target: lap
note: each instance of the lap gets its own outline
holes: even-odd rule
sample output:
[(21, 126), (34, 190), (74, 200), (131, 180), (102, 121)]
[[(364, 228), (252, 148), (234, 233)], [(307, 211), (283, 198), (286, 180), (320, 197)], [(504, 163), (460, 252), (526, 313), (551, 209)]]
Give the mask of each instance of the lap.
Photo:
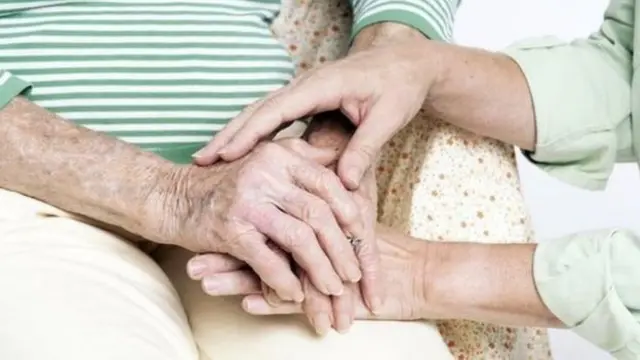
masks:
[(77, 360), (81, 359), (158, 360), (167, 359), (196, 360), (197, 352), (179, 298), (161, 269), (145, 254), (119, 237), (68, 217), (63, 213), (40, 202), (0, 189), (0, 266), (0, 353), (0, 359), (52, 359)]
[(259, 358), (265, 360), (304, 360), (352, 359), (356, 356), (371, 360), (394, 359), (404, 360), (423, 359), (445, 360), (453, 358), (438, 331), (432, 324), (425, 322), (358, 321), (347, 335), (342, 335), (332, 332), (324, 338), (317, 337), (302, 316), (285, 316), (263, 317), (250, 316), (243, 312), (240, 306), (240, 299), (235, 297), (215, 298), (204, 294), (199, 283), (188, 279), (185, 272), (185, 265), (191, 254), (179, 249), (162, 249), (157, 254), (156, 258), (174, 284), (180, 295), (192, 328), (194, 338), (203, 355), (203, 359), (220, 360), (252, 359)]
[(120, 237), (77, 220), (61, 211), (35, 200), (0, 189), (0, 277), (0, 358), (27, 360), (42, 358), (72, 360), (86, 359), (159, 360), (227, 360), (253, 358), (287, 360), (304, 358), (308, 360), (335, 358), (351, 359), (356, 354), (371, 359), (450, 359), (451, 355), (433, 324), (417, 322), (358, 322), (348, 335), (333, 334), (319, 339), (310, 329), (305, 319), (293, 316), (269, 317), (255, 317), (244, 314), (236, 298), (212, 298), (203, 293), (198, 283), (186, 278), (185, 264), (191, 254), (180, 249), (164, 248), (157, 251), (157, 259), (161, 267), (148, 256)]

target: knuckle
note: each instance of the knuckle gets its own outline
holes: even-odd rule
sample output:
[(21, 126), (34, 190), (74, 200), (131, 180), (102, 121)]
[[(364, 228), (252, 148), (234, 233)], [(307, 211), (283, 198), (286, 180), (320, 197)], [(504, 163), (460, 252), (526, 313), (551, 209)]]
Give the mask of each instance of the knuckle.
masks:
[(340, 183), (335, 173), (326, 168), (322, 168), (318, 170), (317, 182), (317, 186), (318, 190), (322, 191), (328, 194), (332, 194), (336, 191), (341, 190)]
[(275, 95), (264, 99), (263, 106), (264, 108), (271, 109), (277, 109), (281, 102), (279, 98), (279, 96)]
[(361, 211), (364, 211), (364, 209), (360, 209), (354, 204), (350, 202), (350, 203), (344, 205), (342, 209), (342, 213), (343, 221), (346, 225), (352, 225), (361, 222)]
[[(294, 176), (304, 180), (309, 179), (315, 179), (318, 184), (321, 180), (318, 179), (318, 171), (317, 167), (310, 163), (301, 163), (299, 164), (294, 164), (292, 167)], [(316, 185), (316, 183), (312, 183), (311, 185)]]
[(292, 253), (298, 253), (298, 249), (299, 250), (304, 247), (304, 244), (308, 243), (309, 240), (315, 236), (314, 232), (310, 228), (305, 225), (301, 225), (297, 226), (291, 226), (286, 232), (286, 242), (289, 248)]
[(302, 210), (302, 214), (304, 221), (310, 223), (314, 223), (318, 221), (327, 219), (331, 214), (329, 207), (325, 203), (318, 201), (309, 201), (304, 204)]
[(357, 255), (360, 262), (363, 271), (375, 271), (378, 266), (378, 262), (377, 250), (373, 244), (369, 241), (363, 241), (358, 247), (357, 251)]
[(342, 187), (341, 183), (336, 174), (327, 168), (317, 167), (306, 167), (308, 172), (307, 177), (313, 179), (313, 182), (310, 184), (315, 192), (324, 200), (330, 202), (345, 195), (346, 195), (346, 190)]

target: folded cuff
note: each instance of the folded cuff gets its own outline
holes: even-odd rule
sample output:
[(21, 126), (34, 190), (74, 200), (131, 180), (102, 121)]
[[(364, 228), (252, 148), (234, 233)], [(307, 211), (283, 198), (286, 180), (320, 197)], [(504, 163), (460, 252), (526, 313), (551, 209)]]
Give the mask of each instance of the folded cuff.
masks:
[(0, 109), (4, 108), (15, 97), (19, 95), (24, 93), (30, 89), (31, 85), (7, 71), (0, 70)]
[(616, 275), (611, 271), (622, 264), (628, 272), (631, 271), (615, 253), (625, 249), (612, 250), (612, 244), (628, 245), (623, 232), (606, 230), (570, 236), (541, 243), (537, 247), (534, 258), (534, 278), (539, 295), (546, 306), (553, 314), (575, 333), (617, 357), (626, 359), (630, 353), (639, 355), (640, 327), (639, 321), (625, 304), (621, 295), (616, 287)]

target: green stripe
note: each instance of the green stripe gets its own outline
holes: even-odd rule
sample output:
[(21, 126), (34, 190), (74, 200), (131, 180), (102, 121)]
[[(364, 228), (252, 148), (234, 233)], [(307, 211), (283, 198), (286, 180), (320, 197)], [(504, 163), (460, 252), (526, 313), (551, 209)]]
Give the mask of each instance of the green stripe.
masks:
[[(291, 73), (290, 68), (284, 67), (271, 67), (257, 68), (237, 67), (229, 68), (201, 67), (189, 67), (188, 71), (177, 68), (156, 67), (152, 68), (120, 67), (109, 68), (101, 67), (82, 67), (59, 69), (55, 69), (55, 74), (67, 74), (90, 73), (98, 74), (105, 73), (121, 73), (144, 74), (158, 74), (159, 78), (164, 73), (172, 73), (181, 72), (186, 74), (198, 72), (207, 73), (243, 73), (247, 74), (254, 73), (260, 74), (267, 73), (287, 74)], [(17, 75), (46, 75), (52, 73), (52, 69), (9, 69)]]
[[(40, 22), (28, 23), (14, 23), (9, 20), (7, 23), (11, 24), (11, 28), (15, 29), (22, 28), (27, 28), (57, 24), (72, 25), (85, 25), (89, 26), (104, 25), (131, 25), (131, 19), (121, 20), (104, 20), (97, 17), (90, 20), (69, 19), (59, 20), (45, 20)], [(210, 25), (213, 23), (209, 20), (182, 19), (148, 20), (144, 19), (137, 23), (141, 25)], [(249, 15), (242, 18), (233, 18), (220, 21), (220, 24), (230, 25), (247, 26), (261, 27), (259, 21)], [(202, 16), (202, 12), (196, 12), (190, 13), (181, 11), (180, 15)], [(87, 14), (96, 15), (95, 11)], [(130, 15), (140, 15), (138, 12)], [(150, 15), (146, 11), (143, 15)], [(128, 15), (126, 14), (117, 14), (120, 15)], [(37, 19), (37, 17), (32, 18)]]
[(196, 105), (185, 106), (177, 105), (163, 106), (161, 102), (157, 105), (152, 106), (146, 105), (142, 106), (122, 105), (109, 105), (98, 108), (95, 106), (82, 106), (48, 107), (49, 110), (59, 113), (68, 112), (89, 112), (100, 111), (109, 112), (118, 111), (122, 112), (131, 111), (147, 111), (152, 112), (161, 110), (164, 111), (183, 111), (186, 113), (193, 111), (206, 112), (227, 112), (237, 111), (243, 107), (239, 106), (218, 106)]
[(87, 126), (96, 125), (102, 125), (121, 124), (125, 125), (130, 124), (178, 124), (182, 123), (195, 124), (222, 124), (230, 119), (218, 119), (214, 118), (202, 119), (189, 119), (187, 123), (184, 118), (175, 118), (161, 119), (151, 118), (137, 119), (124, 117), (124, 118), (119, 117), (116, 119), (109, 120), (101, 119), (92, 119), (82, 120), (80, 123)]
[[(226, 10), (258, 12), (271, 11), (275, 11), (268, 7), (260, 7), (260, 2), (253, 2), (256, 7), (255, 9), (246, 6), (232, 5), (228, 2), (221, 2), (213, 1), (210, 3), (192, 3), (188, 1), (167, 3), (150, 4), (150, 3), (123, 2), (114, 3), (95, 1), (83, 3), (80, 6), (93, 7), (102, 7), (127, 8), (133, 8), (137, 7), (141, 8), (148, 7), (155, 7), (162, 6), (167, 8), (178, 7), (190, 7), (206, 9), (211, 9), (211, 11), (222, 11)], [(247, 4), (252, 2), (246, 1)]]
[(64, 94), (33, 95), (29, 98), (34, 101), (53, 100), (76, 99), (131, 99), (131, 98), (140, 99), (168, 98), (179, 99), (201, 98), (222, 99), (251, 98), (259, 98), (263, 96), (265, 92), (239, 92), (223, 93), (197, 92), (186, 92), (180, 93), (176, 92), (168, 93), (140, 93), (122, 92), (120, 93), (101, 93), (79, 94), (80, 93)]
[(50, 42), (46, 43), (36, 42), (2, 45), (2, 48), (9, 49), (71, 49), (111, 49), (156, 49), (160, 50), (167, 49), (200, 48), (235, 49), (242, 48), (267, 49), (283, 49), (282, 45), (274, 41), (274, 44), (251, 44), (229, 43), (191, 43), (187, 42), (160, 44), (156, 43), (152, 44), (138, 43), (119, 43), (115, 41), (112, 43), (101, 44), (83, 43), (62, 43)]
[[(115, 137), (150, 137), (173, 136), (212, 136), (217, 132), (213, 131), (202, 131), (204, 130), (197, 131), (177, 130), (173, 130), (169, 132), (165, 131), (157, 130), (159, 131), (112, 131), (108, 134)], [(218, 124), (215, 122), (211, 122), (211, 124)]]
[(226, 61), (230, 62), (237, 61), (291, 61), (291, 59), (287, 54), (261, 55), (218, 55), (214, 54), (208, 55), (170, 54), (136, 55), (78, 55), (70, 54), (62, 56), (37, 56), (33, 55), (27, 56), (3, 56), (0, 51), (0, 65), (3, 61), (18, 62), (40, 62), (44, 63), (48, 62), (81, 61), (139, 61), (143, 63), (157, 61), (196, 61), (200, 60), (209, 61)]
[(106, 86), (110, 85), (131, 86), (145, 85), (146, 86), (218, 86), (222, 87), (227, 86), (267, 85), (282, 84), (285, 82), (277, 79), (252, 79), (225, 80), (170, 80), (162, 79), (140, 80), (132, 80), (122, 79), (114, 80), (108, 79), (102, 80), (88, 79), (84, 79), (71, 82), (67, 81), (42, 81), (38, 82), (38, 87), (78, 86)]
[(119, 44), (118, 38), (139, 37), (148, 37), (155, 38), (163, 36), (174, 37), (178, 38), (183, 37), (201, 37), (205, 36), (218, 37), (230, 37), (256, 40), (271, 39), (271, 34), (267, 32), (269, 29), (264, 29), (265, 33), (246, 32), (236, 31), (232, 33), (225, 31), (215, 31), (211, 30), (191, 31), (106, 31), (86, 29), (78, 30), (38, 30), (33, 31), (31, 35), (36, 36), (67, 36), (71, 39), (79, 39), (88, 37), (97, 38), (113, 38), (115, 44)]
[[(185, 15), (226, 15), (232, 17), (254, 17), (258, 18), (258, 14), (269, 10), (256, 10), (251, 12), (247, 11), (243, 13), (241, 11), (237, 14), (230, 14), (217, 10), (199, 9), (197, 10), (190, 10), (182, 11), (176, 15), (177, 17)], [(88, 17), (97, 15), (96, 10), (88, 10), (86, 11), (59, 11), (55, 13), (41, 13), (35, 14), (27, 12), (19, 15), (30, 18), (46, 17), (65, 16), (69, 16)], [(115, 9), (102, 9), (100, 15), (159, 15), (168, 16), (173, 15), (169, 12), (164, 11), (140, 10)]]

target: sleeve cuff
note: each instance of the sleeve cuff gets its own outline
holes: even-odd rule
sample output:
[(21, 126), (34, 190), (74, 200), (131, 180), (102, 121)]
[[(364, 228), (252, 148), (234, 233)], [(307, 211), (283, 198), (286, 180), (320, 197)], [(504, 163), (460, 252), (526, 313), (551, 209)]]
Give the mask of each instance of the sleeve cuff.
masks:
[[(568, 184), (589, 190), (601, 190), (605, 188), (609, 177), (616, 162), (619, 142), (616, 121), (623, 121), (626, 115), (625, 110), (629, 108), (624, 103), (631, 95), (623, 79), (609, 73), (606, 91), (598, 87), (600, 78), (590, 78), (587, 74), (595, 72), (606, 72), (610, 64), (587, 60), (576, 63), (576, 58), (596, 58), (589, 47), (569, 44), (555, 37), (547, 37), (518, 43), (502, 52), (518, 64), (527, 81), (535, 114), (536, 128), (536, 146), (534, 152), (524, 151), (523, 154), (531, 161), (548, 174)], [(605, 107), (587, 102), (595, 97), (609, 106)]]
[(433, 0), (429, 1), (417, 0), (407, 0), (385, 1), (376, 0), (368, 1), (360, 0), (361, 6), (355, 6), (354, 25), (352, 29), (351, 40), (353, 40), (365, 27), (379, 23), (390, 22), (402, 24), (413, 28), (421, 32), (423, 35), (432, 40), (443, 41), (450, 41), (452, 36), (453, 18), (457, 5), (457, 1), (447, 0)]
[(0, 70), (0, 109), (4, 108), (15, 97), (26, 92), (31, 88), (30, 84), (17, 77), (16, 77), (7, 71)]
[(571, 236), (538, 244), (534, 258), (534, 278), (538, 292), (543, 302), (553, 314), (575, 333), (614, 355), (628, 353), (640, 340), (640, 324), (623, 301), (620, 291), (626, 291), (623, 286), (617, 286), (621, 276), (610, 269), (622, 268), (633, 279), (633, 269), (628, 268), (615, 252), (630, 251), (628, 243), (623, 244), (625, 236), (623, 232), (607, 230)]

